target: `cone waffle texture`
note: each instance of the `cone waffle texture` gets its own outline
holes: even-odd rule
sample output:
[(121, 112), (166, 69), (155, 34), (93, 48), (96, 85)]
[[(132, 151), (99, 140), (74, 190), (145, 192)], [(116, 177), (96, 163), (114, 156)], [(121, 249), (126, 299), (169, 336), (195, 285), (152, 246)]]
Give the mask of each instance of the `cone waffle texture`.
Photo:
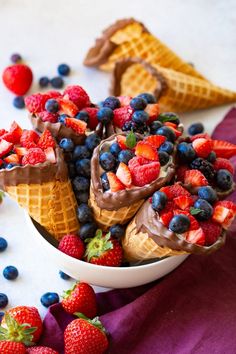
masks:
[(132, 205), (115, 210), (109, 211), (111, 210), (102, 209), (98, 206), (96, 202), (94, 193), (91, 187), (90, 192), (90, 200), (89, 202), (92, 209), (94, 218), (100, 228), (105, 231), (111, 226), (118, 223), (119, 224), (125, 224), (130, 220), (131, 220), (137, 211), (141, 206), (145, 200), (141, 200), (132, 204)]
[(180, 255), (187, 253), (184, 251), (180, 251), (174, 250), (170, 248), (160, 246), (152, 240), (147, 233), (142, 232), (138, 232), (136, 226), (135, 219), (133, 219), (128, 226), (126, 230), (126, 233), (123, 239), (122, 244), (124, 252), (124, 256), (126, 260), (131, 261), (142, 261), (150, 259), (161, 258), (169, 256)]
[(118, 62), (113, 73), (113, 80), (111, 89), (111, 93), (117, 95), (126, 95), (135, 96), (143, 92), (150, 92), (154, 94), (160, 103), (161, 111), (168, 111), (183, 112), (198, 109), (202, 109), (234, 102), (236, 101), (236, 93), (216, 86), (204, 80), (170, 69), (164, 68), (158, 65), (150, 65), (143, 61), (130, 59)]
[(20, 184), (16, 186), (7, 186), (6, 191), (12, 199), (13, 199), (22, 207), (27, 210), (31, 217), (41, 225), (59, 241), (64, 235), (77, 232), (79, 227), (76, 215), (76, 201), (71, 186), (70, 181), (58, 181), (54, 181), (40, 184)]

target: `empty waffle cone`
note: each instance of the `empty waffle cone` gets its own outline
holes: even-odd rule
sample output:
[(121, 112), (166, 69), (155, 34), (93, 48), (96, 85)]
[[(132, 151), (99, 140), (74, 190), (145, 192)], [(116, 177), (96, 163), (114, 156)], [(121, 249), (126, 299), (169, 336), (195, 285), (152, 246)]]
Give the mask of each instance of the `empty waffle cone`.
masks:
[(128, 19), (119, 20), (104, 31), (101, 38), (97, 39), (95, 45), (88, 52), (84, 61), (84, 64), (88, 66), (98, 67), (103, 70), (110, 71), (113, 69), (116, 62), (122, 59), (133, 58), (138, 58), (143, 59), (152, 64), (158, 64), (164, 67), (168, 67), (195, 77), (203, 78), (203, 76), (199, 73), (189, 64), (183, 60), (162, 42), (150, 33), (142, 23), (132, 18)]
[(158, 100), (162, 112), (166, 111), (183, 112), (212, 107), (234, 102), (236, 101), (236, 93), (216, 86), (204, 80), (170, 69), (164, 68), (158, 65), (151, 65), (144, 61), (137, 59), (130, 59), (117, 62), (113, 72), (112, 84), (111, 89), (111, 93), (117, 96), (122, 95), (128, 95), (133, 97), (143, 92), (148, 92), (153, 93)]

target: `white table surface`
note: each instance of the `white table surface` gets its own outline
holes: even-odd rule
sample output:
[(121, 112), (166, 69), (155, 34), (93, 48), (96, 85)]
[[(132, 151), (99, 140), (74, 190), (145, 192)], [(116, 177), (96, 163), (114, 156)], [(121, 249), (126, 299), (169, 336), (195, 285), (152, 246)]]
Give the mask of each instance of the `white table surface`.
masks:
[[(217, 0), (191, 0), (187, 1), (177, 0), (139, 0), (133, 1), (121, 0), (117, 1), (107, 0), (49, 0), (0, 0), (0, 73), (9, 63), (9, 57), (14, 52), (20, 52), (34, 72), (35, 82), (32, 92), (37, 90), (37, 80), (41, 75), (55, 76), (58, 63), (67, 62), (73, 70), (73, 74), (65, 80), (69, 84), (80, 84), (87, 90), (94, 102), (101, 100), (108, 95), (109, 80), (110, 76), (101, 72), (83, 67), (82, 60), (87, 50), (94, 42), (94, 38), (100, 35), (101, 30), (118, 19), (132, 16), (144, 22), (149, 29), (186, 60), (194, 63), (197, 69), (212, 81), (222, 86), (236, 91), (236, 2), (232, 0), (225, 1)], [(55, 291), (61, 294), (63, 289), (67, 288), (73, 282), (61, 280), (58, 275), (58, 269), (49, 258), (42, 247), (37, 244), (34, 237), (27, 228), (22, 210), (7, 197), (0, 207), (0, 234), (8, 240), (9, 246), (6, 252), (0, 254), (0, 292), (6, 293), (9, 298), (9, 308), (20, 304), (37, 306), (43, 315), (46, 311), (40, 303), (40, 296), (46, 291)], [(0, 128), (8, 128), (12, 120), (17, 120), (25, 129), (30, 127), (25, 110), (16, 110), (12, 105), (13, 96), (0, 83)], [(183, 120), (187, 125), (195, 121), (203, 121), (209, 134), (231, 106), (223, 107), (183, 115)], [(16, 281), (6, 281), (1, 274), (3, 269), (6, 265), (14, 265), (18, 268), (20, 275)]]

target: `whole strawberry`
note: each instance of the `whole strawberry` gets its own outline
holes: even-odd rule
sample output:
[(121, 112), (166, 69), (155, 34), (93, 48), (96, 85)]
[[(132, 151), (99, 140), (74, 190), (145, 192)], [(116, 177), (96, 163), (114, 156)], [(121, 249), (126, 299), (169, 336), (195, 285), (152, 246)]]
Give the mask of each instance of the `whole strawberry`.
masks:
[(58, 352), (48, 347), (40, 346), (37, 346), (28, 348), (27, 347), (26, 354), (59, 354)]
[(83, 242), (77, 235), (71, 234), (69, 235), (65, 235), (61, 240), (59, 244), (58, 249), (62, 252), (74, 258), (81, 259), (82, 259), (83, 255), (84, 255), (85, 247)]
[(65, 350), (65, 354), (103, 354), (107, 350), (108, 346), (108, 340), (105, 333), (105, 330), (97, 317), (92, 320), (84, 319), (85, 318), (80, 318), (72, 321), (66, 328), (64, 334)]
[(9, 66), (3, 71), (2, 78), (5, 85), (10, 91), (17, 95), (21, 96), (27, 93), (32, 83), (33, 78), (33, 74), (31, 70), (27, 65), (21, 64), (17, 64)]
[(86, 239), (87, 245), (85, 254), (85, 258), (87, 262), (99, 265), (117, 267), (121, 265), (123, 252), (121, 246), (117, 240), (111, 238), (110, 233), (103, 235), (102, 230), (97, 230), (96, 236), (92, 239)]
[(75, 312), (79, 312), (90, 318), (94, 318), (96, 316), (97, 312), (96, 296), (94, 291), (92, 287), (88, 284), (83, 282), (78, 282), (69, 290), (64, 292), (63, 299), (61, 303), (65, 311), (71, 314), (74, 314)]
[(19, 342), (14, 342), (2, 340), (0, 340), (0, 353), (3, 354), (24, 354), (26, 353), (26, 349), (24, 345), (25, 344), (23, 344)]

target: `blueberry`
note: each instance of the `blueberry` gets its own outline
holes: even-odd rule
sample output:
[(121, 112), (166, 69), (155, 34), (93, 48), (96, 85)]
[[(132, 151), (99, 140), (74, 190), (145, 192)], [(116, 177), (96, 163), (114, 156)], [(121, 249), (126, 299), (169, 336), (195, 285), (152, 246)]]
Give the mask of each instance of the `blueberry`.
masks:
[(137, 111), (144, 110), (146, 108), (147, 104), (146, 100), (141, 97), (136, 97), (134, 98), (130, 101), (130, 105), (133, 110)]
[(81, 203), (83, 204), (80, 204), (77, 210), (77, 213), (78, 219), (81, 223), (85, 223), (89, 222), (93, 220), (93, 216), (91, 208), (85, 203)]
[(204, 127), (202, 123), (198, 122), (200, 123), (195, 123), (191, 125), (190, 126), (188, 129), (188, 131), (189, 135), (193, 135), (191, 136), (202, 133), (204, 131)]
[(176, 136), (172, 129), (170, 129), (170, 128), (166, 126), (163, 126), (157, 130), (156, 133), (158, 135), (160, 135), (165, 136), (168, 141), (175, 142), (176, 138)]
[(58, 123), (59, 121), (60, 123), (65, 124), (65, 120), (68, 116), (65, 114), (61, 114), (58, 119)]
[(157, 120), (155, 121), (153, 121), (150, 126), (150, 133), (152, 134), (156, 134), (156, 131), (164, 125), (159, 121)]
[(116, 238), (117, 239), (121, 239), (121, 237), (123, 237), (125, 233), (125, 228), (124, 226), (119, 224), (115, 224), (110, 227), (109, 231), (112, 237)]
[(2, 237), (0, 237), (0, 252), (1, 252), (5, 251), (8, 245), (7, 241)]
[(208, 186), (203, 186), (198, 189), (198, 194), (199, 198), (203, 199), (207, 201), (212, 204), (217, 201), (217, 194), (215, 190), (212, 187)]
[(18, 62), (22, 61), (22, 58), (20, 54), (16, 53), (12, 54), (10, 58), (11, 62), (15, 64), (16, 63), (20, 63)]
[(130, 160), (134, 157), (134, 153), (132, 151), (128, 150), (123, 150), (118, 154), (118, 158), (119, 162), (122, 162), (128, 165), (129, 160)]
[(91, 173), (91, 163), (90, 159), (82, 159), (77, 161), (76, 160), (75, 168), (76, 166), (76, 171), (78, 175), (86, 177), (90, 177)]
[(225, 169), (221, 169), (217, 171), (216, 175), (216, 179), (217, 187), (219, 187), (221, 190), (226, 191), (232, 188), (233, 184), (233, 177), (231, 173), (227, 170)]
[(101, 167), (106, 171), (110, 171), (110, 170), (114, 169), (115, 165), (116, 165), (116, 161), (114, 156), (109, 152), (105, 152), (100, 155), (99, 159)]
[(77, 192), (75, 193), (76, 199), (79, 205), (82, 203), (88, 203), (89, 197), (89, 192), (87, 191), (83, 191), (81, 192)]
[(61, 271), (59, 271), (59, 276), (64, 280), (69, 280), (71, 277), (65, 273)]
[(100, 109), (99, 110), (97, 113), (97, 117), (98, 121), (104, 124), (110, 123), (113, 118), (113, 114), (114, 116), (112, 109), (107, 107), (104, 107)]
[(59, 76), (55, 77), (50, 80), (50, 82), (52, 86), (52, 87), (60, 89), (61, 88), (64, 86), (64, 82), (62, 78)]
[(1, 322), (5, 314), (5, 313), (0, 311), (0, 325), (1, 323)]
[(176, 114), (172, 112), (164, 112), (166, 113), (161, 113), (158, 117), (158, 119), (162, 122), (173, 122), (178, 125), (180, 122), (179, 116)]
[(87, 124), (89, 120), (89, 116), (88, 112), (84, 111), (80, 111), (75, 117), (76, 119), (86, 122)]
[(194, 208), (202, 210), (200, 212), (195, 215), (195, 216), (198, 220), (203, 221), (207, 220), (211, 217), (213, 213), (213, 209), (209, 202), (203, 199), (198, 199), (194, 204)]
[(100, 144), (101, 140), (101, 139), (96, 133), (92, 133), (94, 134), (90, 134), (86, 139), (85, 142), (85, 146), (91, 151), (92, 151)]
[(15, 164), (10, 163), (5, 166), (6, 169), (10, 169), (16, 166), (16, 164)]
[(25, 107), (24, 97), (20, 96), (18, 96), (14, 98), (13, 101), (13, 106), (16, 108), (21, 109)]
[(75, 161), (79, 159), (88, 158), (92, 157), (91, 156), (91, 153), (86, 146), (82, 145), (77, 145), (74, 150), (73, 155), (73, 160)]
[(152, 197), (152, 207), (154, 210), (159, 212), (164, 209), (167, 202), (167, 197), (165, 193), (158, 191), (154, 193)]
[(170, 156), (173, 153), (174, 147), (173, 143), (169, 142), (171, 141), (166, 141), (159, 147), (159, 151), (161, 152), (165, 152), (169, 154)]
[(185, 162), (188, 163), (192, 161), (196, 158), (196, 153), (191, 144), (185, 143), (187, 142), (181, 142), (177, 147), (177, 154), (181, 162)]
[(107, 107), (113, 110), (119, 108), (120, 106), (120, 102), (118, 98), (113, 96), (110, 96), (106, 98), (104, 102), (102, 102), (102, 106), (105, 107)]
[(70, 68), (69, 65), (62, 63), (64, 64), (60, 64), (57, 69), (59, 75), (66, 76), (68, 76), (70, 72)]
[(168, 153), (163, 151), (158, 151), (159, 161), (161, 166), (165, 166), (169, 161), (170, 157)]
[(64, 138), (60, 140), (59, 145), (64, 151), (69, 152), (73, 151), (74, 147), (74, 145), (73, 141), (69, 138)]
[(59, 301), (59, 295), (57, 293), (53, 292), (48, 292), (44, 294), (43, 294), (40, 299), (41, 302), (43, 306), (48, 307), (54, 304), (59, 303), (60, 299)]
[(132, 119), (135, 123), (140, 124), (144, 124), (149, 118), (149, 117), (148, 113), (142, 110), (139, 110), (135, 111), (132, 115)]
[(106, 172), (104, 172), (100, 177), (101, 179), (103, 190), (106, 191), (110, 189), (109, 183)]
[(74, 179), (72, 178), (76, 177), (76, 171), (74, 163), (70, 162), (67, 164), (67, 165), (69, 173), (70, 179)]
[(213, 164), (216, 160), (216, 153), (213, 151), (212, 150), (208, 156), (207, 155), (207, 160), (211, 163)]
[(98, 108), (102, 108), (103, 106), (103, 101), (101, 101), (96, 104), (96, 105)]
[(149, 93), (143, 93), (141, 94), (140, 94), (136, 97), (140, 97), (144, 99), (145, 100), (147, 104), (152, 104), (157, 102), (155, 96)]
[(97, 230), (97, 225), (93, 222), (89, 222), (84, 224), (80, 227), (79, 234), (81, 239), (84, 240), (88, 238), (93, 238), (95, 236), (96, 228)]
[(47, 87), (48, 86), (50, 81), (48, 77), (46, 76), (42, 77), (39, 79), (39, 86), (43, 88)]
[(179, 214), (179, 215), (174, 216), (171, 220), (169, 224), (169, 229), (174, 232), (176, 233), (180, 233), (181, 234), (187, 231), (189, 231), (188, 230), (190, 226), (190, 221), (189, 217), (183, 214)]
[(87, 191), (89, 189), (90, 185), (90, 183), (88, 179), (84, 177), (78, 176), (76, 177), (72, 180), (72, 184), (75, 190), (78, 191)]
[(60, 107), (59, 106), (59, 102), (58, 104), (57, 100), (53, 99), (50, 99), (46, 101), (45, 108), (48, 112), (53, 113), (57, 113)]
[(116, 143), (111, 144), (110, 149), (110, 151), (112, 154), (113, 155), (117, 158), (119, 153), (120, 153), (121, 149), (118, 143), (114, 142)]
[(0, 293), (0, 307), (1, 309), (5, 308), (8, 304), (8, 298), (6, 294), (2, 293)]
[(14, 266), (8, 266), (4, 268), (3, 272), (3, 276), (8, 280), (13, 280), (17, 278), (19, 273), (18, 272), (17, 268)]

